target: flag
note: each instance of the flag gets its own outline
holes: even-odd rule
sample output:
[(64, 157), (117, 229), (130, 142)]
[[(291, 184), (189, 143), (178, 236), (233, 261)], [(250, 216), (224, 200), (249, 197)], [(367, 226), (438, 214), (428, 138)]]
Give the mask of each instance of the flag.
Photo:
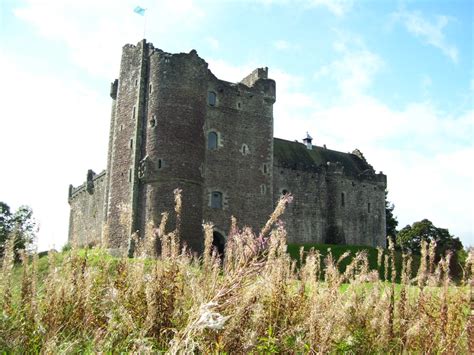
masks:
[(143, 8), (139, 6), (137, 6), (134, 8), (134, 12), (142, 16), (146, 15), (145, 14), (146, 9)]

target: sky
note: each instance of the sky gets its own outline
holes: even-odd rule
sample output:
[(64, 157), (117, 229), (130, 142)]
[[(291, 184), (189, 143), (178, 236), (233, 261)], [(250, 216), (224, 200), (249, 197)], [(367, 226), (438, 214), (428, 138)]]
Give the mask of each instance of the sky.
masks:
[[(0, 8), (0, 199), (15, 209), (21, 205), (30, 205), (39, 224), (38, 249), (59, 248), (67, 242), (69, 211), (67, 200), (69, 183), (77, 186), (85, 181), (88, 168), (98, 172), (105, 170), (111, 103), (108, 85), (118, 76), (122, 46), (128, 43), (136, 44), (144, 37), (156, 47), (168, 52), (188, 52), (194, 48), (209, 64), (209, 68), (220, 79), (237, 82), (257, 67), (269, 67), (269, 76), (277, 82), (277, 100), (274, 106), (274, 132), (276, 137), (300, 141), (308, 131), (316, 144), (345, 152), (360, 149), (372, 166), (388, 176), (388, 198), (394, 205), (400, 228), (426, 218), (460, 238), (465, 246), (474, 246), (474, 68), (473, 60), (474, 2), (467, 0), (382, 1), (322, 0), (155, 0), (61, 0), (1, 0)], [(144, 17), (132, 12), (137, 5), (147, 9)]]

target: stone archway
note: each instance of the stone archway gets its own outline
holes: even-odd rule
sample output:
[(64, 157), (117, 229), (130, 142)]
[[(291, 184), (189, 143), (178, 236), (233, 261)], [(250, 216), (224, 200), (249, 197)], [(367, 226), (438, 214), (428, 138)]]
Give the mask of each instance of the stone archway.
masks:
[(220, 233), (216, 231), (214, 231), (213, 234), (213, 243), (212, 241), (213, 248), (215, 248), (220, 256), (222, 258), (223, 258), (225, 249), (225, 240), (224, 236)]

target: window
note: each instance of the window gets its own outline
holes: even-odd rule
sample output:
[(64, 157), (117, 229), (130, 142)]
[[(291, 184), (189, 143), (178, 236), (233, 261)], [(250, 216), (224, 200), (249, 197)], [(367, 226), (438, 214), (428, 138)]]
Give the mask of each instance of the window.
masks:
[(153, 87), (151, 83), (149, 85), (149, 93), (151, 94), (153, 91)]
[(343, 193), (341, 193), (341, 207), (344, 207), (345, 205), (345, 194)]
[(213, 191), (211, 194), (211, 208), (220, 209), (222, 209), (222, 193), (218, 191)]
[(242, 155), (246, 156), (247, 155), (250, 153), (249, 148), (247, 144), (242, 144), (240, 151)]
[(264, 184), (260, 185), (261, 193), (263, 195), (267, 194), (266, 193), (266, 186), (267, 185)]
[(208, 104), (211, 106), (215, 106), (216, 104), (216, 93), (211, 91), (209, 92), (208, 93)]
[(138, 85), (138, 79), (136, 79), (134, 85), (135, 83), (135, 87), (139, 86)]
[(371, 205), (369, 202), (367, 206), (368, 210), (368, 213), (371, 213)]
[(208, 143), (207, 141), (208, 148), (209, 150), (213, 150), (217, 149), (218, 145), (218, 136), (216, 132), (211, 131), (211, 132), (208, 133)]
[(288, 194), (288, 190), (284, 189), (283, 188), (282, 193), (283, 196)]
[(130, 139), (130, 149), (133, 149), (133, 139)]
[(133, 110), (132, 117), (134, 120), (136, 113), (136, 108), (137, 107), (133, 106)]
[(155, 127), (156, 125), (156, 117), (154, 114), (152, 118), (150, 121), (150, 125), (151, 127)]
[(132, 169), (129, 169), (128, 180), (128, 182), (131, 182), (132, 180)]
[(267, 174), (268, 171), (267, 164), (263, 164), (263, 173), (266, 174)]
[(162, 159), (158, 159), (158, 161), (157, 165), (158, 169), (161, 169), (163, 164), (162, 163)]

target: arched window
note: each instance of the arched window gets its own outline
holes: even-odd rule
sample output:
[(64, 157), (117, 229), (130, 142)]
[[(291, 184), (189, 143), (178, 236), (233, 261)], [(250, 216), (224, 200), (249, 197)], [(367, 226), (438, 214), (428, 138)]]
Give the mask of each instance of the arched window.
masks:
[(217, 133), (212, 131), (208, 133), (208, 140), (207, 145), (209, 150), (213, 150), (217, 149), (218, 145), (218, 137)]
[(211, 194), (211, 208), (220, 209), (222, 209), (222, 193), (218, 191), (213, 191)]
[(211, 91), (209, 92), (208, 93), (208, 104), (211, 106), (215, 106), (216, 104), (216, 93)]

